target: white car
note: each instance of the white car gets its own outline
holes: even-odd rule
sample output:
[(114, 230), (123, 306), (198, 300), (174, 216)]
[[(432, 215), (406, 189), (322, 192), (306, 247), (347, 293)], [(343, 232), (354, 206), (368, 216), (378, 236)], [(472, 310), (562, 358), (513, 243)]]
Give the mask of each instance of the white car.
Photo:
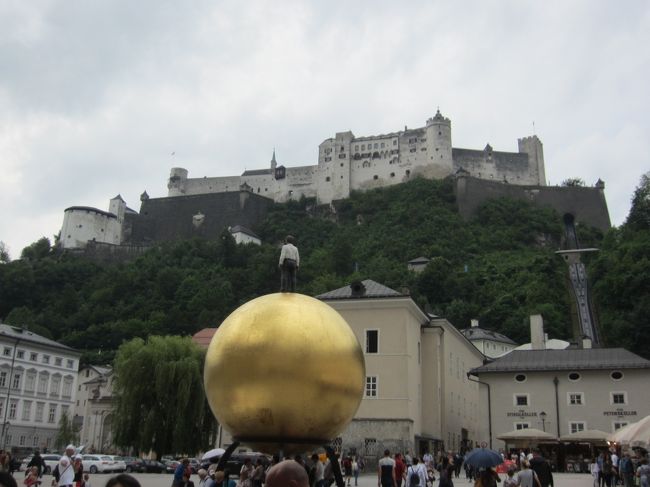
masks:
[(109, 455), (113, 462), (113, 471), (116, 472), (125, 472), (126, 470), (126, 463), (123, 457), (119, 456)]
[(61, 455), (55, 454), (42, 454), (41, 456), (45, 463), (44, 474), (51, 474), (54, 470), (58, 464), (61, 457)]
[(96, 473), (101, 472), (112, 472), (114, 469), (114, 463), (111, 457), (107, 455), (91, 454), (87, 454), (82, 456), (82, 460), (84, 472)]

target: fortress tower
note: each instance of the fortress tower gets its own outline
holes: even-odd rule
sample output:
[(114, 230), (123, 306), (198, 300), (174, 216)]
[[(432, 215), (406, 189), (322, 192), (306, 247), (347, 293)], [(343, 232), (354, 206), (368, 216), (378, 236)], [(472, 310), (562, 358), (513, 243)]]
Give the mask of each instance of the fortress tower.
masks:
[(530, 166), (536, 173), (537, 181), (537, 185), (546, 186), (545, 168), (542, 143), (536, 135), (531, 136), (518, 139), (518, 146), (519, 152), (528, 154)]
[(451, 137), (451, 123), (449, 118), (444, 117), (438, 109), (434, 117), (428, 119), (426, 123), (426, 144), (428, 156), (427, 166), (431, 166), (432, 177), (437, 178), (448, 176), (453, 172), (452, 144)]
[(187, 169), (177, 167), (171, 169), (170, 177), (167, 186), (169, 191), (167, 196), (181, 196), (185, 194), (185, 189), (188, 176), (188, 172)]

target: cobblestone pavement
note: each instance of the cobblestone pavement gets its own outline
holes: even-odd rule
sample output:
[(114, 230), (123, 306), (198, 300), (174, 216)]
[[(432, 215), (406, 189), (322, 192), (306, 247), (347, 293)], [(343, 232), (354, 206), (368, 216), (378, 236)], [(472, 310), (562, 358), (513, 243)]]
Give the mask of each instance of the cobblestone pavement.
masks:
[[(591, 475), (585, 474), (561, 474), (554, 474), (555, 487), (592, 487), (593, 484)], [(138, 480), (142, 487), (167, 487), (171, 486), (172, 478), (172, 474), (133, 474)], [(359, 477), (358, 487), (377, 487), (377, 476), (367, 474)], [(91, 476), (91, 483), (93, 487), (104, 487), (108, 479), (112, 477), (112, 474), (95, 474)], [(454, 480), (454, 487), (472, 487), (471, 483), (461, 476), (460, 478)], [(44, 476), (42, 486), (49, 487), (51, 483), (52, 476)], [(24, 473), (17, 473), (15, 476), (19, 485), (22, 485)], [(193, 475), (192, 479), (197, 486), (198, 484), (198, 476)], [(354, 486), (354, 479), (352, 479), (352, 486)], [(438, 483), (437, 481), (434, 487), (437, 487)]]

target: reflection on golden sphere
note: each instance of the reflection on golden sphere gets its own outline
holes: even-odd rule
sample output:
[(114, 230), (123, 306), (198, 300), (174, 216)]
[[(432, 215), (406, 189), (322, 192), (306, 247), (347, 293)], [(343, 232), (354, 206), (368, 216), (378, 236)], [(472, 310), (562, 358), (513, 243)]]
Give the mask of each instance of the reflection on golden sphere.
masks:
[(209, 404), (218, 421), (236, 440), (268, 453), (305, 451), (328, 442), (339, 434), (352, 419), (361, 401), (365, 380), (364, 357), (358, 341), (347, 323), (335, 310), (316, 299), (296, 293), (277, 293), (254, 299), (235, 310), (219, 327), (208, 348), (204, 372), (204, 384)]

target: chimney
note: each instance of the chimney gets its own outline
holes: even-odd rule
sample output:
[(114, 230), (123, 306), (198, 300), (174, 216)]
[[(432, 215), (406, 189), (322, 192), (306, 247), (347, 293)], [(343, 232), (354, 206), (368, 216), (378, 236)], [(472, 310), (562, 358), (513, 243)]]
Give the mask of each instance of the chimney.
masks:
[(471, 319), (471, 328), (475, 328), (479, 327), (479, 321), (476, 319)]
[(543, 320), (541, 315), (531, 315), (530, 318), (531, 340), (531, 350), (544, 350), (545, 348), (544, 332), (543, 325)]
[(585, 336), (582, 337), (582, 348), (585, 349), (591, 349), (592, 347), (592, 342), (591, 338), (585, 335)]

